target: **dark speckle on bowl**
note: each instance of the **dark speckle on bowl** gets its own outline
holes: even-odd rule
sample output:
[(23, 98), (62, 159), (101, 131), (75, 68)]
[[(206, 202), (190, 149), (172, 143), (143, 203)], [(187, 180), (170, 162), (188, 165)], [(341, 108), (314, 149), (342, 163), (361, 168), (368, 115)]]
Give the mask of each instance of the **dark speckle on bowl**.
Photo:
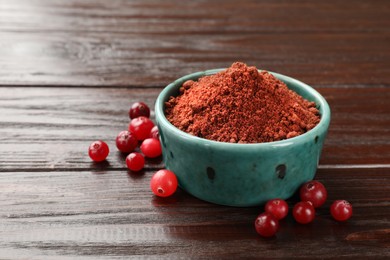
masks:
[(286, 174), (286, 166), (285, 164), (281, 164), (277, 166), (276, 169), (276, 175), (277, 175), (279, 179), (284, 179), (284, 178)]
[(214, 180), (215, 176), (215, 170), (211, 167), (207, 167), (206, 172), (207, 170), (207, 175), (210, 180)]
[(252, 171), (255, 172), (257, 167), (257, 165), (255, 162), (252, 166)]
[(166, 148), (166, 145), (164, 136), (163, 131), (160, 130), (160, 126), (158, 126), (159, 132), (159, 136), (161, 140), (163, 147)]

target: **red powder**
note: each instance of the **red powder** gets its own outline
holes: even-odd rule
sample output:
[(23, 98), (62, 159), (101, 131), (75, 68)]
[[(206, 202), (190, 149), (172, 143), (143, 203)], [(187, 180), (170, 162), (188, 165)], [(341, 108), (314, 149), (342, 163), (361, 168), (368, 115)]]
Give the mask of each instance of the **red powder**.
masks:
[(309, 102), (291, 90), (282, 82), (266, 71), (259, 72), (255, 67), (248, 67), (243, 63), (235, 62), (230, 68), (217, 74), (201, 78), (196, 82), (187, 80), (180, 89), (180, 96), (172, 97), (166, 103), (166, 117), (174, 125), (181, 130), (193, 135), (207, 139), (224, 142), (239, 143), (255, 143), (276, 141), (294, 137), (304, 133), (316, 126), (320, 120), (319, 113), (314, 102)]

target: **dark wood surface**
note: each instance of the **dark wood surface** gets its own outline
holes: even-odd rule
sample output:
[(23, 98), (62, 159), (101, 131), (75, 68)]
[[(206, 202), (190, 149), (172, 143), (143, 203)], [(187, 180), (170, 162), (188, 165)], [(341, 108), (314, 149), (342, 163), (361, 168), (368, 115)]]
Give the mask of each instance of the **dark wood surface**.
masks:
[[(0, 259), (64, 259), (185, 258), (289, 258), (294, 257), (321, 258), (355, 257), (390, 258), (390, 1), (120, 1), (0, 0)], [(313, 86), (328, 100), (332, 111), (332, 120), (316, 176), (328, 188), (329, 198), (311, 225), (298, 225), (290, 215), (282, 223), (276, 238), (264, 239), (256, 234), (252, 223), (263, 207), (240, 208), (220, 206), (201, 201), (180, 190), (172, 197), (165, 199), (154, 197), (148, 187), (153, 172), (163, 167), (161, 159), (148, 160), (144, 171), (137, 173), (127, 172), (124, 161), (125, 156), (116, 151), (114, 140), (117, 133), (127, 128), (129, 105), (136, 101), (144, 101), (152, 107), (157, 96), (163, 87), (176, 78), (195, 71), (229, 66), (233, 61), (242, 61), (258, 67), (295, 77)], [(354, 216), (346, 223), (333, 222), (328, 209), (334, 199), (347, 199), (354, 205)], [(112, 150), (106, 163), (91, 163), (87, 153), (88, 145), (96, 139), (106, 140)], [(288, 200), (290, 208), (299, 200), (296, 195)]]

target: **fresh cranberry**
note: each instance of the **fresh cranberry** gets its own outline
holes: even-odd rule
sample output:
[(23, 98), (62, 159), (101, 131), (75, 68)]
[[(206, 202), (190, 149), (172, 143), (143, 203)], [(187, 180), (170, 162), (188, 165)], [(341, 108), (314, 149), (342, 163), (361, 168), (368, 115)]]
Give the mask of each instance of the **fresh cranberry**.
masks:
[(129, 131), (134, 134), (138, 141), (139, 140), (143, 140), (149, 137), (151, 130), (154, 126), (154, 125), (153, 121), (146, 117), (142, 116), (132, 119), (129, 125)]
[(159, 131), (157, 126), (154, 126), (151, 130), (149, 137), (152, 138), (159, 139)]
[(318, 181), (313, 180), (313, 181), (306, 182), (306, 183), (301, 186), (300, 191), (300, 195), (301, 201), (307, 201), (311, 202), (314, 207), (317, 208), (323, 205), (325, 202), (327, 198), (327, 191), (323, 184)]
[(333, 202), (330, 208), (330, 211), (333, 218), (338, 221), (345, 221), (349, 219), (352, 216), (353, 212), (352, 206), (348, 201), (344, 200), (337, 200)]
[(139, 171), (143, 169), (144, 168), (145, 160), (142, 154), (141, 154), (137, 152), (132, 152), (134, 153), (130, 153), (126, 158), (126, 164), (129, 170), (130, 169), (132, 171)]
[(107, 144), (103, 141), (99, 140), (100, 141), (94, 141), (89, 147), (89, 151), (88, 149), (89, 155), (89, 157), (94, 161), (98, 162), (102, 161), (106, 159), (109, 153), (109, 148)]
[(275, 235), (279, 227), (279, 223), (277, 219), (272, 215), (266, 212), (259, 215), (258, 216), (255, 221), (255, 228), (258, 234), (259, 234), (264, 237), (271, 237)]
[(315, 217), (315, 210), (313, 206), (310, 202), (305, 201), (301, 201), (296, 204), (293, 209), (293, 216), (295, 220), (299, 223), (303, 224), (307, 224), (313, 221)]
[(160, 197), (166, 197), (170, 196), (176, 191), (178, 184), (177, 178), (175, 174), (171, 171), (166, 169), (164, 169), (156, 172), (152, 177), (150, 184), (151, 189), (154, 194)]
[(140, 147), (141, 150), (143, 154), (147, 157), (151, 158), (155, 158), (161, 155), (162, 154), (162, 150), (161, 145), (159, 140), (154, 138), (148, 138), (143, 141)]
[(265, 210), (266, 212), (271, 214), (272, 215), (278, 220), (280, 220), (287, 216), (288, 212), (288, 205), (285, 200), (279, 199), (272, 199), (267, 202), (265, 206)]
[(116, 145), (119, 151), (123, 152), (124, 153), (129, 153), (133, 151), (134, 151), (138, 144), (137, 137), (136, 139), (135, 135), (128, 131), (122, 131), (117, 135), (116, 140)]
[(150, 110), (148, 106), (145, 103), (141, 102), (137, 102), (133, 104), (129, 110), (129, 118), (132, 119), (142, 116), (147, 117), (149, 118), (150, 114)]

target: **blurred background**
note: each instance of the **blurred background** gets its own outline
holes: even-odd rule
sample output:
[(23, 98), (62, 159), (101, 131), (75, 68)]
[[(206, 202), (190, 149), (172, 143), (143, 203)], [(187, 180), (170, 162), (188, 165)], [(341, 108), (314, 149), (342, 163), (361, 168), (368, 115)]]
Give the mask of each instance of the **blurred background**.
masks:
[(389, 59), (390, 33), (389, 5), (386, 0), (367, 1), (363, 0), (349, 1), (313, 1), (309, 0), (289, 1), (278, 0), (274, 1), (202, 1), (112, 0), (0, 0), (0, 85), (91, 86), (161, 87), (178, 77), (196, 71), (214, 68), (227, 67), (234, 61), (242, 61), (259, 68), (279, 72), (302, 80), (316, 87), (327, 86), (347, 86), (360, 87), (369, 85), (388, 86), (390, 79)]

